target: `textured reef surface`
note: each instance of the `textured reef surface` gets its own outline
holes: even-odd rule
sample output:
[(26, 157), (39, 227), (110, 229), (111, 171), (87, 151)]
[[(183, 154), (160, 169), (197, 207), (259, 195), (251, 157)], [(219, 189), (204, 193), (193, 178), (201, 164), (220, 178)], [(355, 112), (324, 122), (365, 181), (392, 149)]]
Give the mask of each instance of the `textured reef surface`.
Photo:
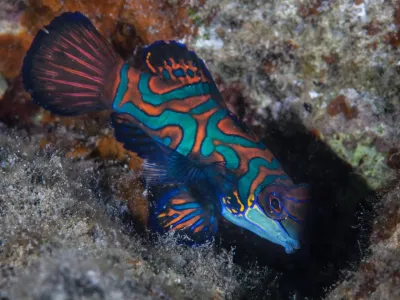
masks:
[[(400, 106), (399, 89), (400, 1), (339, 0), (278, 0), (274, 1), (216, 0), (54, 1), (50, 0), (0, 1), (0, 299), (218, 299), (400, 299), (400, 187), (398, 174), (400, 169)], [(106, 112), (77, 118), (59, 118), (34, 105), (22, 87), (20, 72), (23, 57), (37, 31), (60, 12), (76, 10), (86, 14), (123, 57), (133, 64), (140, 64), (140, 47), (159, 39), (177, 39), (186, 43), (204, 59), (229, 107), (261, 136), (295, 182), (309, 182), (312, 186), (313, 203), (304, 246), (298, 253), (288, 256), (272, 245), (243, 230), (223, 224), (216, 244), (194, 249), (177, 246), (173, 237), (162, 238), (151, 236), (146, 230), (147, 208), (146, 193), (136, 175), (142, 161), (133, 153), (127, 152), (113, 137)]]
[[(135, 180), (134, 171), (124, 171), (123, 165), (111, 164), (101, 167), (96, 162), (84, 161), (74, 162), (57, 154), (38, 154), (40, 135), (6, 130), (2, 125), (0, 137), (0, 227), (0, 299), (133, 299), (218, 299), (223, 299), (239, 292), (238, 287), (250, 273), (246, 274), (233, 264), (231, 252), (225, 251), (215, 253), (210, 245), (197, 249), (187, 249), (176, 245), (173, 238), (157, 239), (151, 244), (135, 233), (127, 203), (114, 195), (106, 182), (116, 175), (120, 176), (119, 180)], [(136, 192), (133, 184), (131, 192)]]
[[(206, 59), (212, 71), (218, 74), (228, 86), (234, 84), (242, 86), (243, 97), (249, 98), (247, 117), (249, 122), (255, 125), (272, 119), (283, 126), (292, 119), (291, 113), (295, 113), (301, 123), (318, 138), (323, 140), (336, 153), (366, 179), (369, 185), (375, 189), (384, 186), (395, 172), (386, 163), (386, 155), (390, 148), (399, 148), (398, 130), (399, 118), (398, 110), (399, 104), (398, 60), (397, 41), (400, 7), (397, 1), (293, 1), (289, 0), (275, 1), (210, 1), (196, 14), (199, 30), (193, 41), (198, 53)], [(210, 11), (217, 15), (210, 20)]]

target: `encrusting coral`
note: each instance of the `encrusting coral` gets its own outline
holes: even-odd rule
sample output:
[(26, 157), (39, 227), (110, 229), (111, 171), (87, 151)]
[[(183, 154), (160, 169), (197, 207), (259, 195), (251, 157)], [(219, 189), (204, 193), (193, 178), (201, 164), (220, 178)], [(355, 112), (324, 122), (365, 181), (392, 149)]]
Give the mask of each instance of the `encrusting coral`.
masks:
[(0, 64), (0, 73), (7, 78), (12, 78), (18, 76), (24, 55), (37, 31), (47, 24), (56, 16), (67, 11), (79, 11), (87, 15), (102, 34), (113, 42), (122, 53), (132, 55), (134, 48), (144, 43), (148, 44), (160, 39), (178, 39), (195, 32), (195, 27), (188, 17), (188, 7), (184, 1), (159, 1), (151, 0), (133, 1), (129, 0), (123, 1), (112, 1), (108, 0), (96, 1), (92, 0), (86, 1), (67, 0), (62, 2), (50, 0), (30, 0), (28, 1), (15, 1), (14, 5), (9, 4), (1, 11), (0, 36), (0, 54), (3, 59)]

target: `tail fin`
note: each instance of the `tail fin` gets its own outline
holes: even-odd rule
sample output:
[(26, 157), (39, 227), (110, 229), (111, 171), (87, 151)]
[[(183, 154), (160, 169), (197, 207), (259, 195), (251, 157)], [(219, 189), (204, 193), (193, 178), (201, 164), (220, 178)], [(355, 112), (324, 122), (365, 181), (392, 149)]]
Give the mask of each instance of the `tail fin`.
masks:
[(73, 13), (67, 12), (52, 20), (52, 22), (37, 34), (24, 59), (22, 71), (25, 89), (31, 94), (34, 101), (48, 110), (61, 115), (76, 115), (105, 109), (110, 107), (117, 87), (118, 70), (123, 62), (117, 55), (112, 47), (85, 16), (78, 12)]

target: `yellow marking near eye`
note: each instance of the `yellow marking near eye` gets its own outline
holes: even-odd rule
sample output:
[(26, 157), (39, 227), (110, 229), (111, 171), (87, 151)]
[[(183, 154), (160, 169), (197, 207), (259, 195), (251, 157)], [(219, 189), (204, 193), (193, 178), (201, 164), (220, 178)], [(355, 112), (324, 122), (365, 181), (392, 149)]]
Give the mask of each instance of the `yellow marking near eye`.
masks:
[(242, 202), (241, 203), (240, 199), (238, 195), (238, 193), (239, 192), (235, 191), (232, 193), (234, 194), (236, 198), (238, 203), (239, 203), (240, 207), (239, 211), (242, 212), (244, 211), (244, 206)]
[(248, 201), (248, 207), (250, 207), (254, 204), (254, 200), (255, 200), (254, 194), (250, 195), (247, 201)]

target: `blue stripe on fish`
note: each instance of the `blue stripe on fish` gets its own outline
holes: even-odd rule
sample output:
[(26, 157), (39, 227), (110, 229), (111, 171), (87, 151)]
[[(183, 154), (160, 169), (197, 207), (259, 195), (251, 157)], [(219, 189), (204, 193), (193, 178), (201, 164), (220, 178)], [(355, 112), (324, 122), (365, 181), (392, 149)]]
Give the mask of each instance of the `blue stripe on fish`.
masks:
[(190, 110), (190, 113), (195, 114), (201, 114), (206, 112), (215, 107), (217, 107), (217, 105), (216, 101), (212, 98), (210, 98), (210, 99), (203, 103)]
[(235, 169), (239, 168), (240, 163), (240, 159), (236, 152), (230, 147), (223, 145), (217, 145), (215, 148), (216, 152), (217, 152), (223, 156), (226, 163), (226, 167), (231, 169)]
[[(246, 174), (239, 178), (239, 197), (242, 199), (248, 199), (250, 191), (251, 183), (257, 178), (260, 168), (260, 167), (264, 167), (270, 170), (277, 170), (281, 168), (279, 162), (275, 159), (269, 162), (263, 158), (258, 157), (251, 159), (248, 163), (248, 170), (249, 170)], [(259, 186), (261, 188), (268, 184), (270, 184), (277, 179), (282, 177), (282, 175), (270, 175), (265, 177), (263, 181)], [(285, 174), (283, 177), (288, 178)], [(248, 187), (245, 189), (242, 187)]]
[(127, 74), (129, 69), (129, 65), (126, 63), (121, 67), (120, 72), (120, 80), (116, 94), (113, 102), (115, 107), (116, 104), (121, 102), (128, 88), (128, 82), (129, 82)]

